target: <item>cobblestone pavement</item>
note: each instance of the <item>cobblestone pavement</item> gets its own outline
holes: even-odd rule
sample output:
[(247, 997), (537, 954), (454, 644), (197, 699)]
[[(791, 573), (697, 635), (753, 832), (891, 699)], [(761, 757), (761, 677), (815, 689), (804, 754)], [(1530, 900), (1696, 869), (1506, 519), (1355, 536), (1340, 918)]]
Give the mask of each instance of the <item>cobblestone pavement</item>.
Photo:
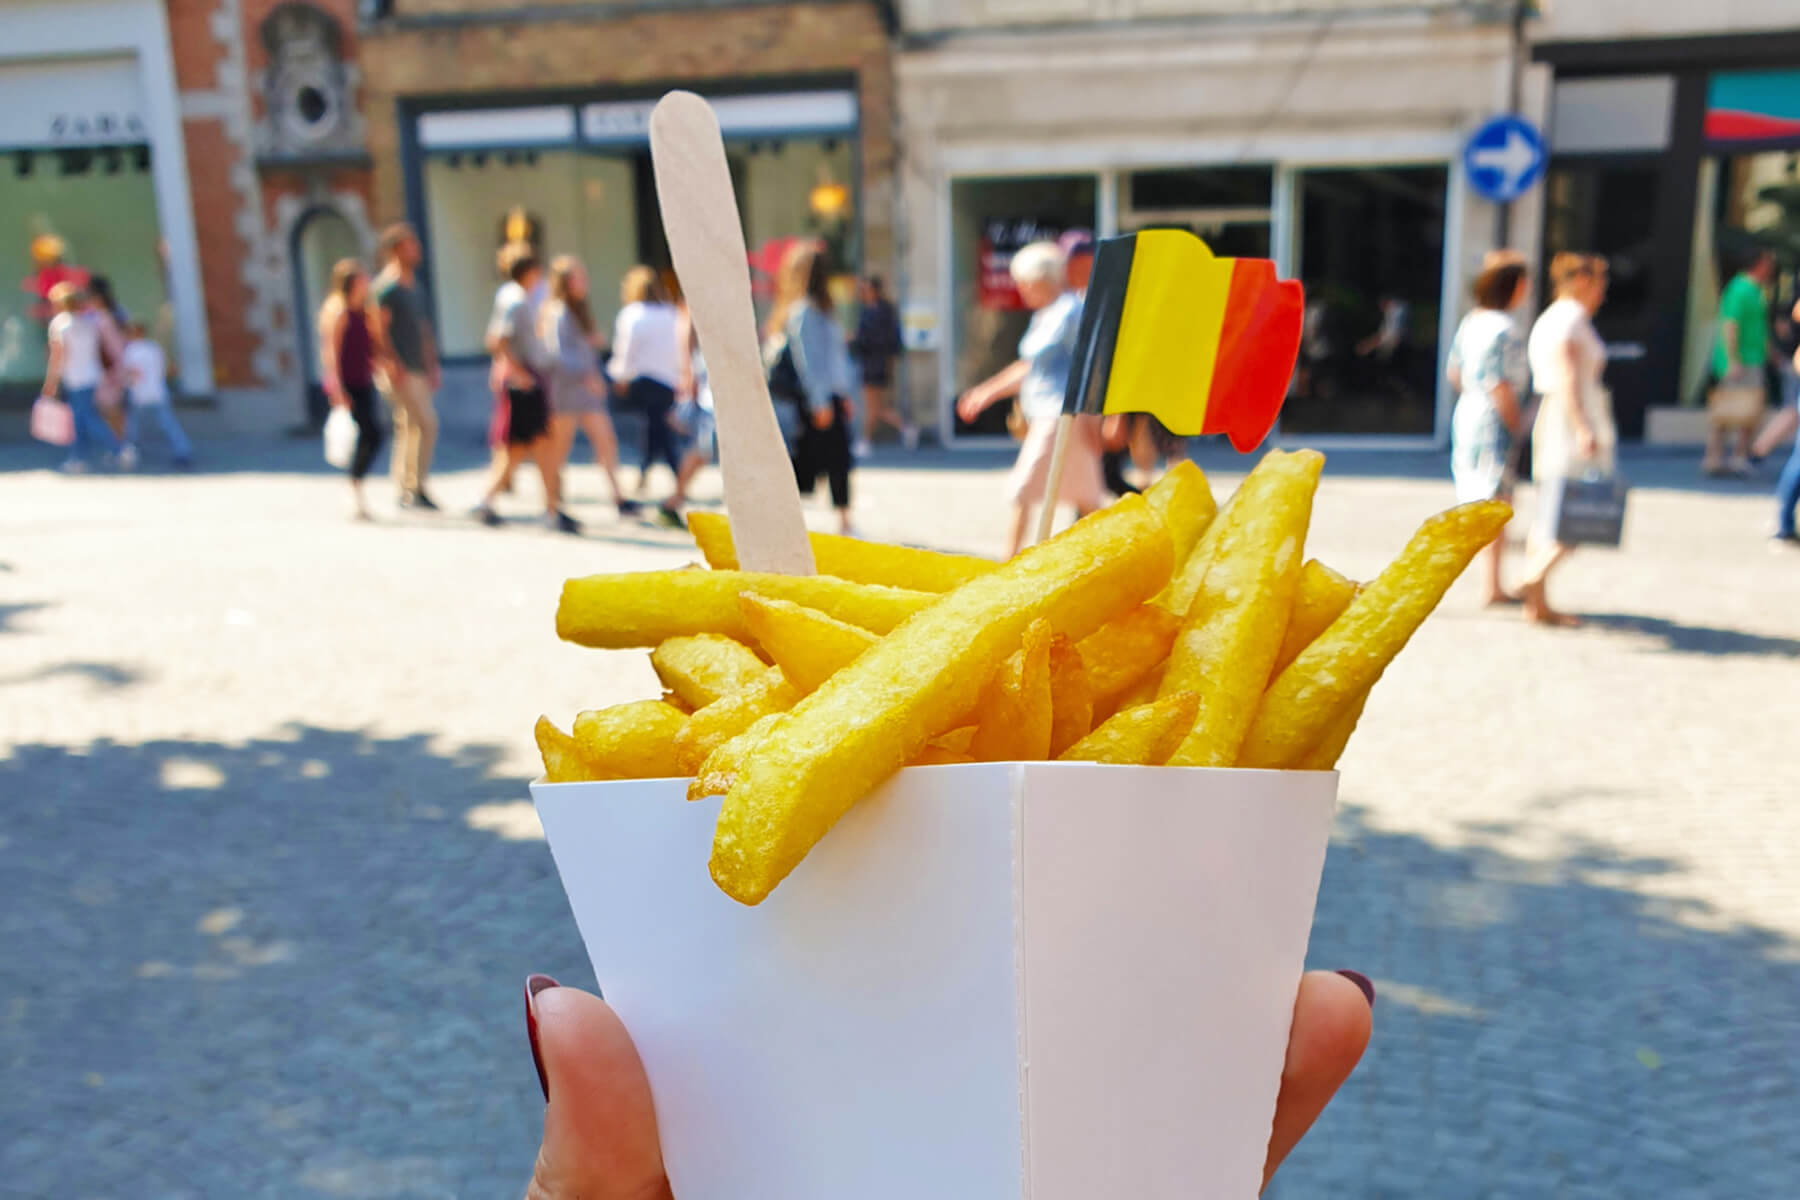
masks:
[[(532, 718), (649, 693), (653, 678), (640, 655), (597, 655), (557, 644), (550, 614), (565, 575), (681, 562), (677, 536), (608, 517), (592, 467), (575, 471), (571, 490), (592, 536), (571, 541), (522, 524), (496, 533), (451, 516), (349, 524), (341, 482), (314, 471), (314, 445), (223, 446), (201, 476), (57, 478), (37, 447), (0, 447), (0, 1079), (0, 1195), (73, 1197), (490, 1197), (516, 1195), (534, 1150), (539, 1103), (520, 1024), (520, 981), (533, 969), (594, 982), (525, 797)], [(1329, 858), (1312, 953), (1317, 965), (1364, 968), (1381, 989), (1374, 1049), (1273, 1190), (1282, 1200), (1309, 1197), (1790, 1197), (1800, 1173), (1800, 831), (1792, 749), (1800, 707), (1800, 558), (1766, 551), (1763, 491), (1693, 486), (1688, 462), (1641, 458), (1626, 550), (1577, 556), (1558, 580), (1560, 601), (1590, 616), (1585, 630), (1555, 634), (1476, 608), (1465, 580), (1378, 690), (1345, 766), (1340, 830)], [(861, 474), (860, 524), (869, 535), (992, 552), (1001, 540), (999, 459), (966, 455), (886, 460)], [(1364, 577), (1451, 494), (1436, 456), (1336, 454), (1318, 507), (1313, 550)], [(477, 490), (474, 459), (454, 449), (438, 497), (466, 505)], [(1221, 491), (1239, 467), (1218, 458)]]

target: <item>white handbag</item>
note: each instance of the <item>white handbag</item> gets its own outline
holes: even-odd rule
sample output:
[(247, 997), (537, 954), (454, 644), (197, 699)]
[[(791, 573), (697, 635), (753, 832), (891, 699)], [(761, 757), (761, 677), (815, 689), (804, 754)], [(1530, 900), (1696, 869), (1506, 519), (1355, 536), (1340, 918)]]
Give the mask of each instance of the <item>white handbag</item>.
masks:
[(355, 420), (348, 408), (334, 405), (326, 421), (323, 432), (324, 458), (331, 467), (347, 470), (352, 461), (359, 433)]

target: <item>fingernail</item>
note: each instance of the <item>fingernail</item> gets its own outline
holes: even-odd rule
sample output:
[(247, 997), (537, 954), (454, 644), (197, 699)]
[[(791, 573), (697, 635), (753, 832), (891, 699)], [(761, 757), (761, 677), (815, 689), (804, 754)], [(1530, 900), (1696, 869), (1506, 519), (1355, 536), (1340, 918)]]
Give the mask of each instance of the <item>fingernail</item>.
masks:
[(543, 974), (531, 974), (525, 982), (525, 1016), (529, 1043), (536, 1072), (546, 1103), (548, 1099), (548, 1082), (539, 1046), (537, 1022), (535, 1014), (535, 997), (544, 990), (560, 986), (554, 978)]
[(1336, 973), (1350, 980), (1362, 991), (1371, 1008), (1374, 1008), (1376, 997), (1375, 988), (1371, 980), (1366, 976), (1353, 970), (1340, 969)]

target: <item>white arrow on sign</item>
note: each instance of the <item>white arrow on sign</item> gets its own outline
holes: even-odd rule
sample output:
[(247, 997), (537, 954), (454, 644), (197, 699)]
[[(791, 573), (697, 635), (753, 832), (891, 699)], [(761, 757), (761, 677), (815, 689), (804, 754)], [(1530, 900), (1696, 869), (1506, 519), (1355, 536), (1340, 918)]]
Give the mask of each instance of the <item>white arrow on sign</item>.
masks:
[(1502, 178), (1502, 189), (1509, 193), (1517, 191), (1520, 182), (1536, 165), (1538, 156), (1531, 143), (1516, 130), (1508, 128), (1505, 143), (1502, 147), (1481, 147), (1472, 152), (1471, 161), (1476, 168), (1500, 171)]

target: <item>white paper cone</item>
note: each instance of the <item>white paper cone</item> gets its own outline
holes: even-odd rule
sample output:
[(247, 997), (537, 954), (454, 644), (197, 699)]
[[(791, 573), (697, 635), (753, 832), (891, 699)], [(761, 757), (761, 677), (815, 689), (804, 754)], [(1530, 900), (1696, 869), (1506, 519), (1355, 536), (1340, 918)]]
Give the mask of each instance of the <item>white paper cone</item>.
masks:
[(908, 769), (854, 808), (762, 906), (746, 909), (719, 892), (706, 871), (718, 801), (686, 803), (684, 781), (533, 785), (533, 795), (598, 980), (634, 1037), (650, 1076), (673, 1193), (682, 1200), (1086, 1200), (1109, 1195), (1145, 1200), (1248, 1199), (1256, 1196), (1334, 807), (1337, 775), (1058, 764), (989, 764)]

